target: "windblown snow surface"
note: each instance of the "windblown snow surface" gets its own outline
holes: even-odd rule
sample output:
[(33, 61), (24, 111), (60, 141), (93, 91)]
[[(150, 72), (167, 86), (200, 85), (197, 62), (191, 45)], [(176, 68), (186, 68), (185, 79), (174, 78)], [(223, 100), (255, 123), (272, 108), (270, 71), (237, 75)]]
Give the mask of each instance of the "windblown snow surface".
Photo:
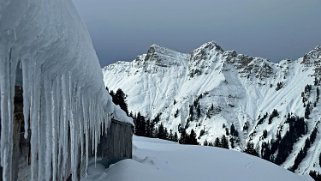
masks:
[[(300, 150), (304, 148), (305, 141), (316, 127), (317, 133), (316, 141), (309, 148), (306, 155), (295, 171), (300, 174), (308, 174), (312, 169), (321, 173), (319, 158), (321, 150), (321, 137), (319, 124), (321, 116), (321, 105), (317, 93), (320, 88), (321, 71), (320, 67), (321, 57), (321, 47), (317, 47), (297, 60), (283, 60), (278, 63), (274, 63), (264, 58), (246, 56), (233, 51), (226, 51), (214, 42), (209, 42), (189, 53), (181, 53), (156, 45), (152, 45), (146, 54), (141, 55), (131, 62), (118, 62), (103, 68), (105, 84), (109, 89), (115, 91), (120, 87), (127, 96), (128, 110), (134, 114), (140, 113), (150, 119), (160, 116), (160, 122), (169, 130), (178, 131), (178, 126), (185, 127), (188, 133), (192, 128), (196, 131), (198, 140), (201, 144), (206, 140), (213, 143), (216, 138), (221, 138), (224, 134), (229, 140), (233, 137), (227, 131), (233, 124), (239, 133), (238, 138), (239, 142), (234, 145), (234, 150), (244, 150), (250, 140), (260, 155), (262, 150), (262, 144), (270, 144), (280, 134), (282, 138), (289, 129), (289, 123), (285, 121), (288, 115), (301, 117), (305, 117), (306, 105), (310, 104), (309, 110), (311, 113), (305, 121), (307, 128), (307, 133), (299, 137), (296, 141), (291, 152), (281, 166), (287, 169), (294, 165), (294, 161)], [(275, 108), (280, 114), (269, 121), (270, 116)], [(311, 85), (311, 91), (305, 91), (307, 84)], [(192, 118), (190, 112), (195, 112)], [(271, 157), (277, 156), (277, 151)], [(265, 114), (269, 115), (262, 120)], [(263, 137), (265, 130), (267, 134)]]
[[(38, 0), (0, 0), (0, 59), (1, 143), (0, 147), (1, 159), (1, 165), (3, 169), (3, 180), (12, 180), (12, 163), (13, 143), (12, 139), (13, 125), (13, 106), (15, 85), (22, 82), (23, 94), (25, 129), (25, 138), (29, 137), (27, 129), (31, 129), (31, 180), (62, 180), (67, 178), (71, 167), (72, 180), (76, 180), (78, 167), (80, 163), (82, 171), (87, 168), (88, 162), (89, 148), (96, 150), (100, 134), (107, 130), (108, 123), (112, 115), (117, 115), (119, 120), (131, 121), (121, 109), (113, 105), (110, 97), (106, 92), (103, 81), (100, 66), (89, 35), (70, 0), (52, 0), (48, 1)], [(30, 125), (27, 120), (30, 115)], [(77, 162), (81, 156), (81, 163)]]
[(307, 176), (300, 176), (271, 163), (263, 160), (259, 158), (238, 152), (219, 148), (197, 146), (185, 145), (181, 145), (172, 142), (156, 139), (134, 136), (133, 142), (134, 146), (133, 153), (133, 160), (124, 160), (117, 163), (106, 169), (100, 165), (91, 164), (88, 170), (88, 176), (83, 178), (82, 181), (103, 181), (107, 180), (116, 181), (193, 181), (197, 180), (202, 181), (233, 181), (237, 180), (244, 181), (304, 181), (313, 180)]

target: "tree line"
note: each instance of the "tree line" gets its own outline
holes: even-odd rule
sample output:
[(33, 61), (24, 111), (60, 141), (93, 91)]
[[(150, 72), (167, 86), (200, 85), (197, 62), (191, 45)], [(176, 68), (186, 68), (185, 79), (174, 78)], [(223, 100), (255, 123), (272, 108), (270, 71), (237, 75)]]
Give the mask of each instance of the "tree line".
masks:
[[(192, 129), (189, 134), (188, 132), (187, 134), (186, 129), (182, 130), (180, 134), (180, 138), (178, 138), (178, 136), (177, 132), (173, 132), (172, 130), (169, 130), (165, 127), (164, 127), (163, 123), (159, 123), (161, 114), (157, 115), (154, 119), (151, 120), (146, 118), (139, 112), (135, 115), (132, 113), (128, 113), (128, 107), (126, 101), (126, 94), (120, 89), (118, 89), (115, 94), (112, 90), (109, 92), (112, 98), (113, 103), (120, 106), (120, 108), (126, 112), (128, 116), (132, 117), (135, 124), (134, 134), (138, 136), (142, 136), (167, 140), (178, 142), (181, 144), (189, 144), (196, 145), (198, 144), (195, 131)], [(108, 88), (105, 89), (108, 91)]]

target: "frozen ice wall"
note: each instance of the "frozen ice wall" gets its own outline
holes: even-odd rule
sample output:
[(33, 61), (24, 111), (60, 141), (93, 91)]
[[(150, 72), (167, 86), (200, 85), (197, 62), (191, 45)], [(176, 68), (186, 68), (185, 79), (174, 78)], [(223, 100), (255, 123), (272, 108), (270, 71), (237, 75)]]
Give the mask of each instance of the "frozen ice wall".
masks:
[[(22, 78), (24, 110), (25, 120), (30, 116), (30, 124), (26, 120), (25, 124), (25, 130), (31, 129), (31, 180), (59, 180), (66, 178), (68, 170), (67, 165), (70, 165), (73, 180), (76, 179), (78, 164), (86, 169), (88, 162), (88, 155), (93, 150), (88, 150), (89, 147), (96, 149), (99, 142), (99, 135), (106, 131), (110, 118), (115, 115), (125, 121), (131, 121), (126, 115), (111, 103), (111, 98), (106, 93), (102, 77), (101, 69), (89, 35), (70, 0), (0, 0), (0, 62), (1, 142), (0, 149), (4, 180), (11, 180), (12, 157), (13, 149), (12, 141), (13, 123), (13, 101), (15, 84), (22, 81), (16, 79), (17, 71), (22, 70)], [(26, 138), (29, 131), (25, 131)]]

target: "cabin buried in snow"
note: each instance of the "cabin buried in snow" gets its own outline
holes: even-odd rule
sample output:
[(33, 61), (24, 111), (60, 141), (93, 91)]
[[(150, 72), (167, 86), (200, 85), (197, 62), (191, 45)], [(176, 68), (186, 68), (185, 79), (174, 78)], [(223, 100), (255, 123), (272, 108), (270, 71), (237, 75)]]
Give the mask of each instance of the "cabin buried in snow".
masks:
[(48, 1), (30, 0), (26, 1), (16, 0), (3, 0), (0, 4), (0, 115), (0, 167), (1, 178), (6, 181), (17, 180), (68, 180), (66, 179), (78, 180), (87, 170), (90, 157), (102, 158), (106, 166), (119, 160), (131, 157), (133, 126), (132, 119), (128, 117), (126, 113), (112, 103), (111, 96), (106, 92), (100, 65), (89, 34), (81, 20), (71, 0), (63, 1), (52, 0)]
[[(23, 112), (23, 99), (22, 80), (21, 73), (18, 68), (17, 75), (17, 80), (15, 88), (14, 104), (13, 129), (12, 139), (13, 139), (12, 171), (12, 180), (31, 180), (31, 174), (30, 170), (31, 164), (31, 148), (30, 139), (32, 132), (30, 128), (26, 131), (28, 131), (28, 137), (26, 138), (24, 137), (25, 133), (25, 123)], [(132, 159), (132, 147), (133, 125), (132, 123), (119, 121), (113, 117), (108, 128), (107, 133), (103, 133), (100, 137), (100, 142), (97, 146), (97, 155), (99, 162), (103, 164), (106, 168), (115, 163), (121, 160), (126, 159)], [(71, 167), (66, 167), (69, 173), (69, 177), (63, 179), (67, 180), (71, 178)], [(78, 170), (77, 178), (79, 179), (82, 174), (84, 174), (84, 171)], [(95, 157), (95, 153), (91, 152), (89, 157)], [(3, 174), (2, 172), (2, 168), (0, 165), (0, 173), (1, 179)], [(89, 148), (89, 150), (93, 150), (95, 148)], [(28, 119), (29, 125), (30, 123), (30, 119)], [(70, 138), (68, 141), (70, 146)], [(80, 159), (77, 163), (81, 163)]]

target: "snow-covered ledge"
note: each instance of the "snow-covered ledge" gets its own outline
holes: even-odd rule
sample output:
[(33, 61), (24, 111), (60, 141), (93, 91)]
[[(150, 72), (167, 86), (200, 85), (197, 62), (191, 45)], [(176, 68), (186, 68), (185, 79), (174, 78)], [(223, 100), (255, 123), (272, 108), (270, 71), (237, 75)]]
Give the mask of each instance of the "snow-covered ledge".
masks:
[[(31, 129), (31, 180), (61, 180), (67, 177), (66, 168), (69, 163), (74, 181), (76, 178), (78, 165), (83, 165), (85, 171), (88, 164), (89, 147), (97, 148), (101, 134), (106, 131), (112, 117), (132, 124), (132, 120), (111, 103), (111, 98), (106, 92), (99, 63), (88, 32), (79, 17), (73, 5), (71, 0), (52, 0), (48, 1), (38, 0), (0, 0), (0, 64), (1, 140), (0, 150), (1, 156), (1, 165), (3, 169), (3, 180), (12, 180), (12, 160), (13, 146), (12, 142), (13, 124), (13, 103), (15, 85), (22, 80), (16, 80), (16, 76), (22, 70), (23, 106), (24, 120), (28, 119), (30, 114), (30, 124), (25, 121), (24, 130)], [(25, 130), (25, 137), (29, 136)], [(83, 160), (78, 158), (84, 155)]]

